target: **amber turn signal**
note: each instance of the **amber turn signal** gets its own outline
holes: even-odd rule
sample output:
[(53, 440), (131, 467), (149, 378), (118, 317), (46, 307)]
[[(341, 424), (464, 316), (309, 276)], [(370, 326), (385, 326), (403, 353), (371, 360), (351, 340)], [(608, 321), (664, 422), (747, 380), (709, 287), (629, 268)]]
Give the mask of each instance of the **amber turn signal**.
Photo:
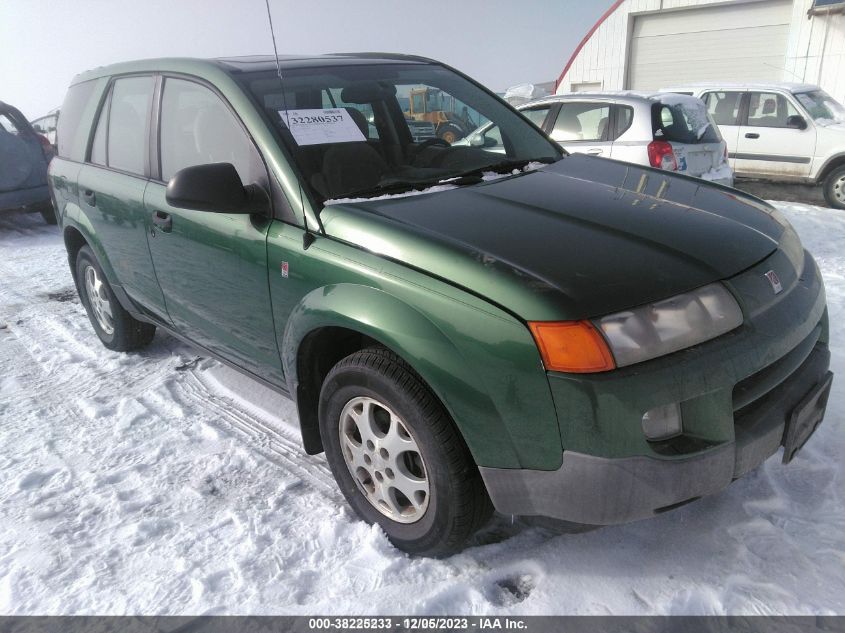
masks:
[(562, 322), (529, 322), (528, 324), (536, 342), (547, 370), (572, 373), (591, 373), (611, 370), (616, 367), (613, 356), (600, 332), (588, 321), (566, 321)]

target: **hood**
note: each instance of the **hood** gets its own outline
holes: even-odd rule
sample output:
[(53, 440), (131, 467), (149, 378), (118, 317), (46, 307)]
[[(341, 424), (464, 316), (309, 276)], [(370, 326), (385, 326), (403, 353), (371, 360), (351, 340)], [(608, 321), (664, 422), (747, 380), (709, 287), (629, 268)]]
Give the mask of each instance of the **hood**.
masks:
[(435, 193), (333, 205), (322, 211), (327, 233), (436, 276), (498, 304), (526, 320), (579, 319), (600, 316), (669, 297), (742, 272), (775, 251), (784, 228), (770, 215), (771, 207), (756, 198), (705, 181), (617, 161), (574, 154), (554, 164), (516, 176)]

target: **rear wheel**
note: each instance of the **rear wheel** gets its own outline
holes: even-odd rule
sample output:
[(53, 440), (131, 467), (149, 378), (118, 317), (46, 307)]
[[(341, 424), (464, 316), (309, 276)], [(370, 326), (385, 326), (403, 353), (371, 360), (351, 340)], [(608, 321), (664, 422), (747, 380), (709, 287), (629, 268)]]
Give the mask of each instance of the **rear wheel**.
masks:
[(824, 196), (828, 204), (832, 207), (840, 209), (845, 209), (845, 165), (835, 169), (828, 175), (823, 184), (823, 188)]
[(153, 338), (156, 326), (134, 319), (118, 302), (90, 247), (84, 246), (79, 250), (76, 260), (76, 282), (80, 298), (94, 329), (104, 346), (115, 351), (129, 351), (146, 346)]
[(409, 553), (427, 556), (442, 556), (453, 552), (490, 517), (492, 507), (475, 463), (444, 408), (409, 365), (384, 348), (370, 348), (351, 355), (339, 362), (329, 373), (321, 390), (319, 412), (320, 431), (328, 462), (343, 494), (359, 516), (370, 523), (378, 523), (396, 547)]

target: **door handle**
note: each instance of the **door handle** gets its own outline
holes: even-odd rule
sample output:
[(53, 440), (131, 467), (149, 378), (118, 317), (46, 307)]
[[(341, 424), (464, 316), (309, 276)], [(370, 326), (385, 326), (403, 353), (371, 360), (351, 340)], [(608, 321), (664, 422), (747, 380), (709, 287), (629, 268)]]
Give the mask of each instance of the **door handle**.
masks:
[(589, 149), (585, 152), (590, 155), (600, 155), (604, 152), (603, 151), (602, 149)]
[(745, 138), (752, 139), (758, 139), (760, 135), (758, 134), (760, 133), (746, 133), (745, 136)]
[(153, 224), (163, 232), (171, 233), (172, 227), (172, 218), (170, 214), (160, 211), (153, 211), (152, 218)]
[(96, 195), (94, 191), (90, 189), (83, 189), (82, 196), (84, 200), (88, 205), (92, 206), (96, 206)]

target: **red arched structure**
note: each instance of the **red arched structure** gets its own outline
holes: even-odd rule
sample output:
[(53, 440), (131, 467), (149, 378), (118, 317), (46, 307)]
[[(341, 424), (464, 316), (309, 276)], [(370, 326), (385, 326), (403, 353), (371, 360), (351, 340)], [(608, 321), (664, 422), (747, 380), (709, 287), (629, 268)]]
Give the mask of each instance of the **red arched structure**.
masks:
[(572, 54), (563, 70), (555, 83), (555, 93), (569, 70), (575, 59), (585, 45), (596, 31), (606, 20), (625, 0), (616, 0), (612, 6), (605, 12), (588, 32), (580, 42)]

